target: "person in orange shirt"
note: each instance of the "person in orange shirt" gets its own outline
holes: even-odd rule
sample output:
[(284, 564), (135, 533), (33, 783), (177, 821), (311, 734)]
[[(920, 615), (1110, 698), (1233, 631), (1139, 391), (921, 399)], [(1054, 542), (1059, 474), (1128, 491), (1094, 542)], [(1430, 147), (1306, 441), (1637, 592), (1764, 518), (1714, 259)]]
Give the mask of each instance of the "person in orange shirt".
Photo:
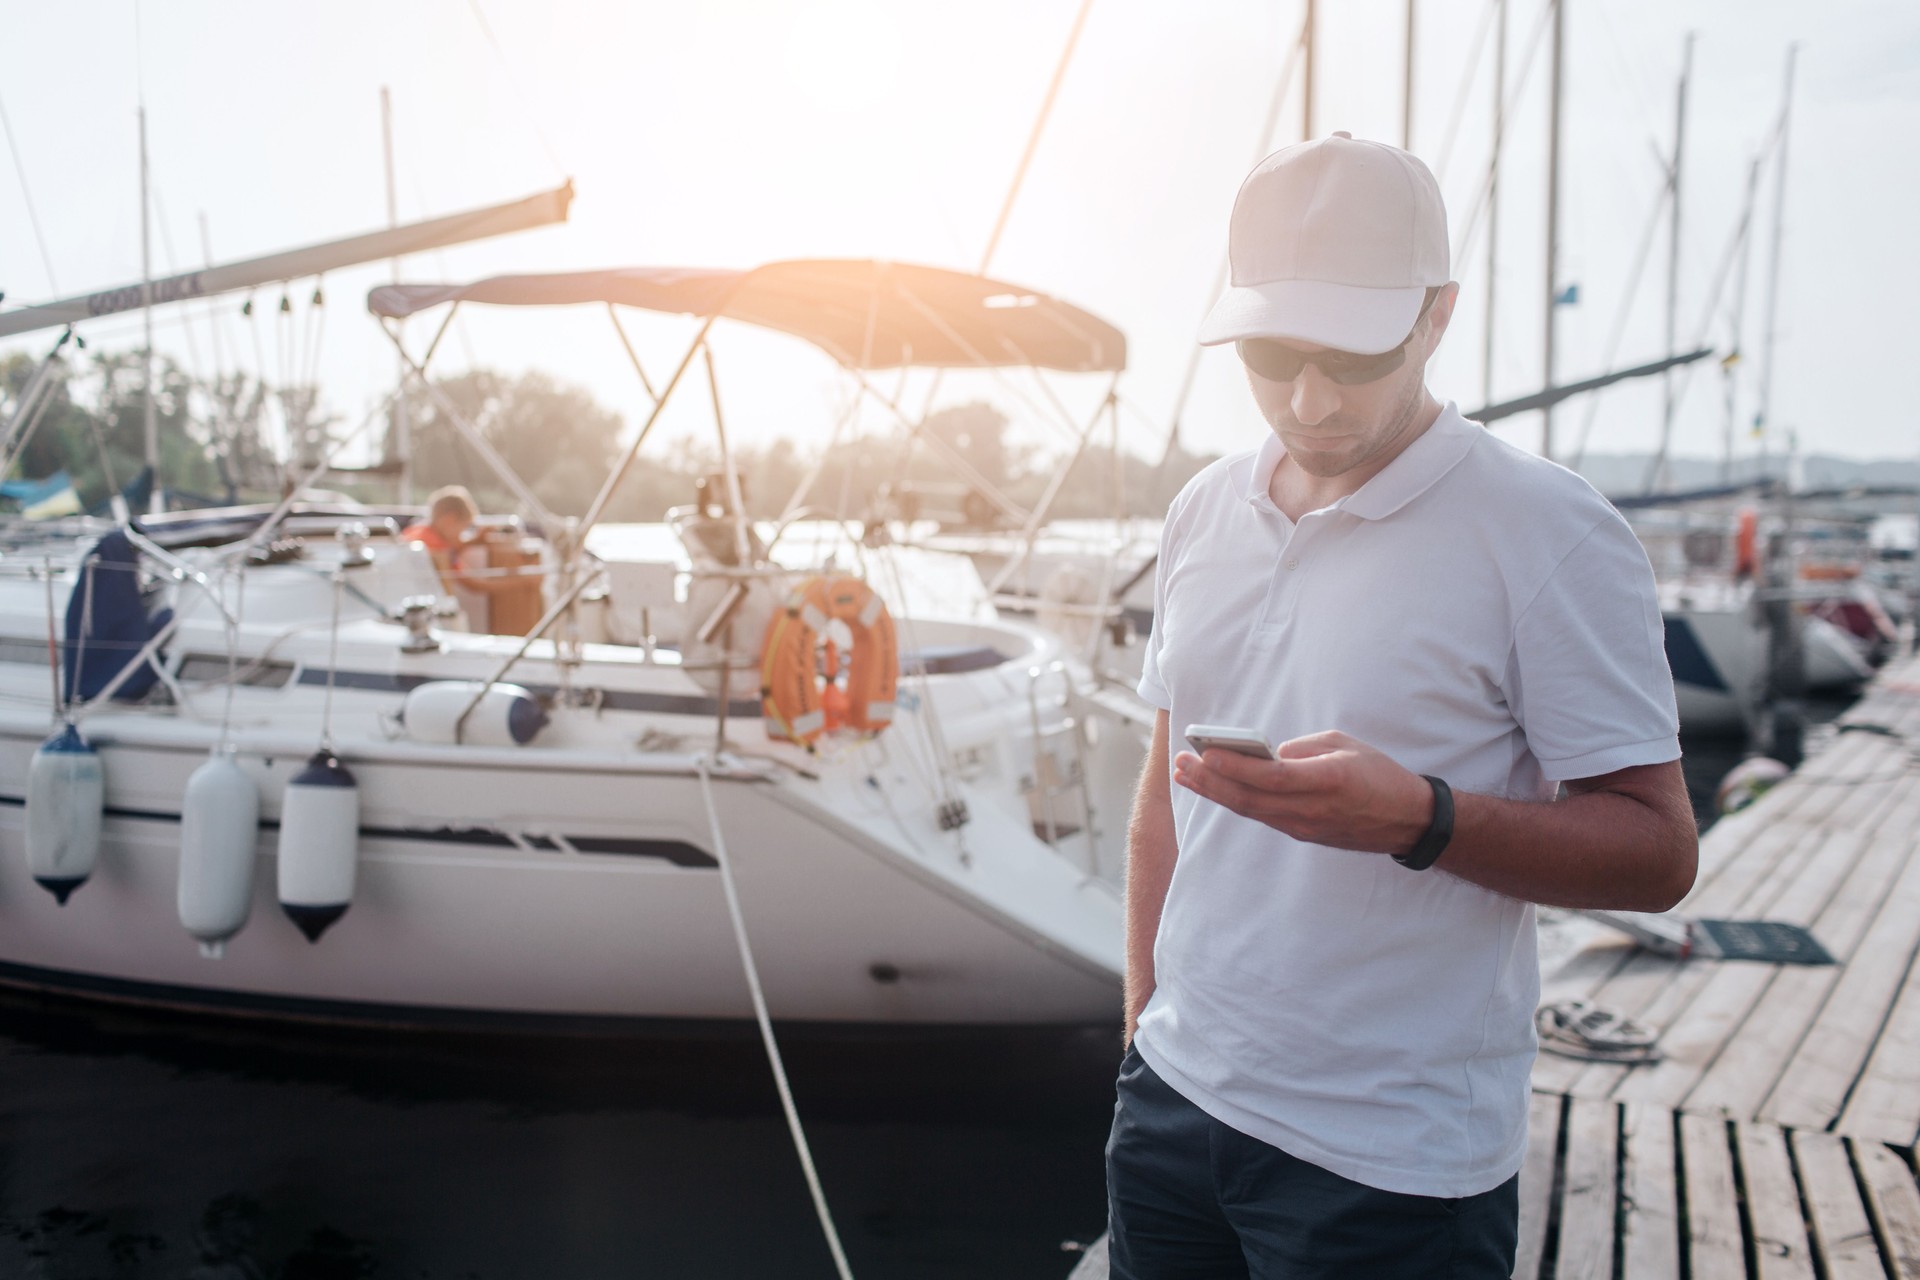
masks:
[(429, 498), (427, 519), (408, 526), (401, 534), (402, 541), (418, 543), (428, 549), (448, 595), (453, 595), (455, 586), (489, 595), (509, 589), (518, 583), (513, 576), (471, 576), (461, 568), (461, 557), (470, 544), (467, 537), (479, 518), (477, 505), (469, 491), (462, 485), (449, 485), (436, 490)]

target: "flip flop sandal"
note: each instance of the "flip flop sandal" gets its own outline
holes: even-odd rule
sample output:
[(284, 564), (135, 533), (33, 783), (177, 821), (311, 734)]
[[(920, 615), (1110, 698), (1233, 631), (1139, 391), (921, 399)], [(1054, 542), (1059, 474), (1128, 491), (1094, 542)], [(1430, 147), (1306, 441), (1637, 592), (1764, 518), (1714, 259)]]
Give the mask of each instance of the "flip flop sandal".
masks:
[(1660, 1056), (1655, 1044), (1658, 1032), (1642, 1023), (1577, 997), (1552, 1003), (1538, 1008), (1535, 1019), (1542, 1048), (1565, 1056), (1594, 1061), (1638, 1063), (1656, 1062)]

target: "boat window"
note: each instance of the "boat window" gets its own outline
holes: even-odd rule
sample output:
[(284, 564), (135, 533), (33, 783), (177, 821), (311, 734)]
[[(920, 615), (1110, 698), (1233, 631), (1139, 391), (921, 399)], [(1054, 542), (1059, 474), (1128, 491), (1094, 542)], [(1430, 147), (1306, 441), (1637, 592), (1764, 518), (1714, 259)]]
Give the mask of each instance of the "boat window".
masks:
[(17, 638), (0, 638), (0, 661), (44, 665), (48, 663), (48, 643), (44, 640), (29, 640)]
[[(255, 663), (243, 659), (236, 668), (237, 683), (248, 686), (279, 688), (289, 683), (295, 670), (292, 663), (271, 661)], [(184, 682), (216, 684), (226, 681), (229, 661), (224, 655), (188, 654), (182, 659), (176, 676)]]

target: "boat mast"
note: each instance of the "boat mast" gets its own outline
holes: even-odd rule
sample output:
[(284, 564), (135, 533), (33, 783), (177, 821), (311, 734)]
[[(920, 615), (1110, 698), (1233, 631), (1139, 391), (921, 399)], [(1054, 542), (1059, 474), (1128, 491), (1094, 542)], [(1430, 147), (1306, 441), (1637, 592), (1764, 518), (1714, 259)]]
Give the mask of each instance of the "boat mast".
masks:
[(1306, 0), (1301, 36), (1304, 63), (1302, 107), (1302, 140), (1312, 141), (1314, 135), (1314, 116), (1316, 0)]
[[(1555, 336), (1558, 300), (1558, 209), (1559, 203), (1565, 0), (1549, 0), (1552, 4), (1552, 45), (1546, 225), (1544, 349), (1543, 354), (1544, 372), (1543, 385), (1552, 387), (1555, 375)], [(1541, 456), (1548, 459), (1553, 458), (1552, 407), (1548, 406), (1542, 412)]]
[[(1685, 40), (1682, 67), (1677, 93), (1674, 141), (1669, 174), (1670, 206), (1669, 254), (1665, 322), (1667, 355), (1675, 354), (1677, 347), (1677, 310), (1682, 221), (1682, 187), (1688, 93), (1696, 33), (1689, 32)], [(1670, 369), (1663, 377), (1663, 407), (1661, 441), (1656, 461), (1647, 478), (1647, 491), (1666, 487), (1668, 457), (1676, 409), (1676, 383), (1674, 371)]]
[(1722, 485), (1732, 485), (1737, 421), (1737, 368), (1744, 355), (1743, 333), (1752, 245), (1751, 227), (1763, 156), (1756, 156), (1750, 166), (1740, 230), (1739, 256), (1730, 328), (1730, 352), (1722, 362), (1724, 403)]
[[(392, 440), (399, 467), (398, 500), (403, 504), (413, 503), (413, 456), (410, 413), (405, 390), (393, 401)], [(380, 88), (383, 148), (388, 224), (390, 230), (398, 227), (391, 102), (388, 86)], [(397, 255), (389, 260), (392, 284), (401, 283), (401, 259)], [(397, 355), (399, 381), (404, 388), (407, 371), (404, 357)]]
[[(1765, 614), (1768, 624), (1768, 754), (1793, 768), (1799, 766), (1803, 753), (1805, 662), (1802, 623), (1791, 594), (1798, 575), (1793, 555), (1796, 517), (1792, 468), (1793, 448), (1789, 432), (1787, 472), (1775, 490), (1777, 531), (1771, 536), (1767, 559)], [(1780, 265), (1783, 233), (1790, 119), (1797, 44), (1789, 46), (1779, 132), (1774, 215), (1770, 252), (1765, 350), (1757, 422), (1763, 434), (1772, 427), (1770, 393), (1776, 347)]]
[(1506, 76), (1507, 28), (1507, 0), (1496, 0), (1495, 21), (1497, 25), (1493, 87), (1492, 150), (1487, 186), (1488, 244), (1486, 267), (1485, 329), (1483, 343), (1483, 401), (1493, 403), (1493, 391), (1497, 280), (1497, 256), (1499, 216), (1499, 172), (1505, 125), (1504, 104)]
[[(1682, 71), (1678, 82), (1674, 142), (1668, 169), (1667, 192), (1669, 199), (1669, 253), (1665, 317), (1666, 342), (1669, 357), (1676, 353), (1677, 299), (1682, 218), (1682, 183), (1687, 101), (1695, 33), (1689, 31), (1683, 49)], [(1652, 493), (1666, 487), (1669, 455), (1676, 405), (1675, 373), (1670, 369), (1663, 377), (1663, 414), (1659, 444), (1643, 478), (1643, 492)]]
[(1771, 428), (1771, 389), (1776, 350), (1780, 271), (1793, 88), (1798, 44), (1789, 45), (1778, 134), (1775, 201), (1770, 247), (1767, 310), (1764, 338), (1764, 348), (1756, 417), (1756, 429), (1760, 434), (1764, 459), (1767, 440), (1766, 434)]
[(1404, 25), (1405, 33), (1405, 49), (1403, 83), (1402, 149), (1411, 151), (1413, 121), (1416, 54), (1416, 0), (1406, 0)]
[(145, 462), (150, 479), (149, 514), (157, 514), (163, 510), (165, 500), (159, 472), (159, 452), (156, 404), (154, 392), (154, 361), (152, 317), (153, 283), (151, 260), (150, 207), (150, 184), (145, 107), (143, 103), (138, 107), (140, 168), (142, 267), (141, 302), (143, 317), (144, 351), (144, 392), (143, 431)]

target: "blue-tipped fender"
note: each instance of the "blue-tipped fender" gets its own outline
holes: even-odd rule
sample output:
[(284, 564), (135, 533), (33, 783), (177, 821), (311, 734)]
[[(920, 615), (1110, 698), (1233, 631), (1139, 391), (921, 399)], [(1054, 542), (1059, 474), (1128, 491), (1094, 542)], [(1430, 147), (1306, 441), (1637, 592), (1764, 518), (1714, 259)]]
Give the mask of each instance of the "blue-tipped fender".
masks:
[(358, 789), (352, 773), (328, 750), (323, 748), (310, 758), (306, 766), (288, 784), (282, 799), (278, 861), (278, 897), (284, 912), (301, 930), (314, 943), (349, 907), (354, 892), (359, 820)]
[(70, 723), (42, 743), (30, 763), (26, 809), (26, 850), (30, 874), (64, 906), (72, 892), (89, 878), (98, 858), (104, 802), (104, 771), (98, 754)]

